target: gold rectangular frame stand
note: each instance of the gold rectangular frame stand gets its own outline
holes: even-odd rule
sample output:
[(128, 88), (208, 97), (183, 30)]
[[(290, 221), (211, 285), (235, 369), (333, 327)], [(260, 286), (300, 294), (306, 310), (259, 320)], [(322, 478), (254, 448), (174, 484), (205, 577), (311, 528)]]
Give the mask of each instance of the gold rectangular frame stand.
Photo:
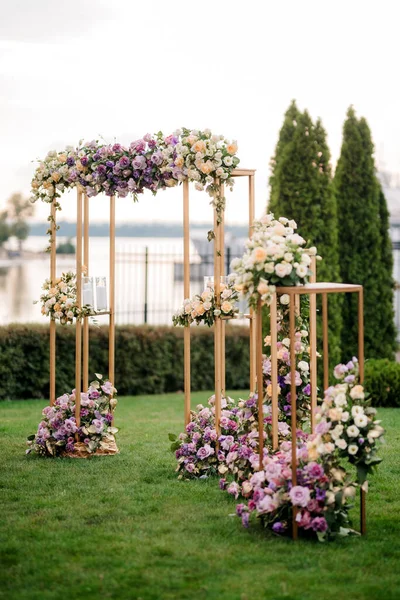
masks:
[[(75, 367), (75, 415), (77, 426), (80, 426), (81, 390), (88, 390), (89, 380), (89, 317), (76, 320)], [(77, 305), (81, 309), (81, 291), (83, 270), (82, 257), (86, 270), (89, 275), (89, 197), (77, 188), (77, 218), (76, 241), (76, 271)], [(110, 196), (110, 230), (109, 283), (109, 310), (96, 313), (94, 314), (109, 315), (109, 380), (115, 385), (114, 379), (115, 375), (115, 196)], [(54, 405), (56, 397), (56, 325), (54, 320), (50, 320), (50, 405)], [(51, 208), (50, 276), (51, 284), (55, 285), (56, 273), (56, 210), (53, 202)]]
[[(316, 298), (318, 294), (322, 295), (323, 343), (324, 389), (329, 386), (328, 324), (328, 295), (339, 293), (358, 293), (358, 354), (360, 383), (364, 381), (364, 334), (363, 289), (362, 285), (318, 282), (313, 281), (304, 286), (282, 287), (277, 287), (276, 292), (273, 296), (270, 309), (271, 345), (272, 431), (272, 444), (275, 451), (278, 446), (278, 431), (277, 427), (278, 407), (278, 379), (276, 341), (277, 343), (277, 295), (287, 293), (290, 297), (289, 309), (290, 331), (291, 414), (292, 448), (292, 484), (296, 486), (297, 470), (296, 441), (297, 420), (296, 415), (296, 395), (295, 372), (296, 368), (295, 349), (295, 326), (296, 308), (299, 304), (299, 295), (310, 295), (310, 370), (311, 392), (311, 432), (315, 430), (315, 412), (317, 405), (317, 365), (316, 320)], [(258, 333), (257, 346), (257, 381), (261, 381), (258, 387), (259, 445), (260, 469), (262, 468), (263, 449), (264, 445), (261, 441), (264, 430), (263, 414), (262, 351), (262, 304), (259, 299), (256, 314), (256, 321)], [(366, 498), (365, 491), (360, 488), (360, 530), (363, 536), (366, 532)], [(298, 531), (296, 516), (296, 510), (293, 510), (292, 533), (293, 539), (297, 539)], [(315, 278), (315, 262), (312, 270)]]
[[(217, 433), (220, 434), (219, 422), (221, 414), (221, 402), (226, 390), (225, 373), (225, 333), (226, 319), (217, 316), (215, 319), (214, 330), (215, 393), (215, 420)], [(225, 237), (224, 210), (220, 216), (219, 223), (216, 209), (214, 207), (214, 230), (215, 234), (214, 243), (214, 292), (218, 299), (220, 292), (220, 278), (225, 272)], [(183, 183), (183, 224), (184, 246), (184, 298), (190, 298), (190, 232), (189, 209), (189, 183), (186, 179)], [(190, 422), (191, 400), (190, 355), (190, 327), (184, 327), (184, 420), (185, 426)], [(250, 391), (254, 394), (256, 387), (256, 340), (255, 313), (252, 309), (248, 315), (250, 326)], [(255, 189), (254, 182), (255, 170), (245, 169), (235, 169), (232, 173), (233, 177), (249, 177), (248, 198), (249, 237), (252, 237), (252, 226), (254, 219), (254, 208)], [(220, 194), (224, 196), (224, 184), (219, 181), (215, 182), (220, 188)]]

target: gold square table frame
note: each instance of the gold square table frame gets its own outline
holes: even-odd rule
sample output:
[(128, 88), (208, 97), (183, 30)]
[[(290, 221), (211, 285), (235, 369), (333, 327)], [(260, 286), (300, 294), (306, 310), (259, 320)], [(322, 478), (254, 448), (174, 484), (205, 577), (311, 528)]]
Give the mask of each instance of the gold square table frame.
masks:
[[(300, 304), (299, 299), (300, 295), (309, 295), (310, 299), (310, 375), (311, 397), (311, 433), (315, 431), (315, 413), (317, 406), (317, 321), (316, 296), (320, 294), (322, 298), (323, 361), (323, 373), (324, 389), (328, 389), (329, 383), (328, 326), (328, 295), (339, 293), (358, 293), (358, 354), (360, 383), (364, 381), (364, 327), (363, 304), (363, 289), (362, 285), (335, 283), (315, 282), (315, 258), (311, 267), (313, 275), (310, 283), (304, 286), (278, 287), (272, 297), (270, 309), (271, 355), (271, 389), (272, 429), (272, 444), (273, 450), (278, 450), (278, 375), (277, 342), (277, 298), (279, 294), (288, 294), (290, 298), (289, 309), (289, 322), (291, 390), (292, 474), (292, 486), (297, 485), (297, 461), (296, 446), (293, 439), (293, 432), (297, 432), (295, 369), (296, 371), (295, 344), (295, 316)], [(259, 299), (256, 312), (257, 346), (256, 352), (258, 409), (259, 445), (260, 468), (262, 468), (264, 441), (263, 402), (264, 396), (262, 367), (263, 363), (262, 308), (262, 303)], [(361, 534), (366, 534), (366, 502), (365, 491), (360, 487), (360, 528)], [(298, 539), (298, 528), (296, 518), (297, 512), (294, 507), (292, 523), (292, 539)]]

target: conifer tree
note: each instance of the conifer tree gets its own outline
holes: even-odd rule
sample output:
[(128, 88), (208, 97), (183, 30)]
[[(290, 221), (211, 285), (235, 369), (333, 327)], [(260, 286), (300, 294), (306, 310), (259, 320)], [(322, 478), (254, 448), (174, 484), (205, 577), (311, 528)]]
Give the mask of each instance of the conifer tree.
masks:
[[(335, 196), (333, 192), (330, 161), (330, 154), (326, 141), (326, 134), (320, 120), (314, 125), (307, 111), (300, 113), (297, 109), (296, 118), (288, 122), (293, 113), (288, 117), (289, 112), (296, 106), (292, 104), (285, 116), (285, 120), (276, 149), (276, 155), (272, 161), (273, 171), (270, 181), (271, 189), (269, 208), (277, 217), (284, 216), (297, 222), (300, 234), (316, 246), (323, 260), (318, 263), (317, 276), (318, 281), (339, 281), (337, 213)], [(340, 333), (341, 327), (340, 298), (331, 296), (329, 302), (329, 342), (330, 364), (336, 364), (340, 358)], [(317, 346), (321, 347), (321, 335)]]
[[(388, 255), (389, 250), (387, 237), (388, 219), (386, 203), (380, 204), (380, 187), (376, 175), (373, 153), (374, 149), (369, 127), (365, 119), (357, 119), (354, 109), (350, 106), (343, 129), (343, 142), (334, 180), (338, 208), (340, 240), (340, 269), (342, 280), (348, 283), (361, 283), (364, 287), (365, 356), (370, 358), (393, 357), (394, 335), (391, 343), (390, 339), (394, 333), (393, 316), (390, 289), (392, 289), (392, 264)], [(342, 340), (342, 356), (345, 361), (357, 351), (357, 299), (350, 294), (344, 298), (342, 314), (343, 319)]]

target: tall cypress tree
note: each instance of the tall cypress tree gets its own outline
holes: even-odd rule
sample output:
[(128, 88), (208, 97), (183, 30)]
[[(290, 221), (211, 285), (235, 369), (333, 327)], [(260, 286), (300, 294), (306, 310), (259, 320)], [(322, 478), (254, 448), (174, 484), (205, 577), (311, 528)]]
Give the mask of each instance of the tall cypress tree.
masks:
[[(271, 189), (269, 208), (277, 217), (284, 216), (297, 222), (300, 234), (317, 246), (318, 252), (324, 259), (318, 263), (317, 276), (319, 281), (339, 281), (338, 250), (338, 238), (336, 200), (333, 192), (329, 151), (326, 141), (326, 134), (320, 120), (314, 125), (307, 111), (301, 113), (297, 110), (295, 124), (291, 121), (293, 130), (288, 122), (288, 113), (296, 106), (292, 104), (285, 116), (285, 120), (272, 164), (274, 168), (270, 181)], [(340, 358), (340, 333), (341, 327), (340, 298), (331, 296), (329, 303), (329, 345), (331, 365), (336, 364)], [(321, 336), (319, 335), (319, 347), (321, 347)]]
[[(393, 307), (391, 303), (392, 275), (392, 264), (390, 260), (387, 236), (388, 220), (386, 202), (380, 207), (380, 187), (376, 175), (373, 153), (374, 148), (369, 127), (365, 119), (357, 119), (354, 109), (350, 107), (344, 124), (342, 148), (335, 175), (334, 182), (339, 214), (341, 251), (340, 268), (342, 280), (348, 283), (361, 283), (364, 287), (365, 357), (393, 357), (394, 338)], [(344, 300), (343, 306), (342, 355), (344, 360), (356, 353), (357, 343), (357, 299), (349, 293)], [(385, 250), (381, 244), (386, 244)]]

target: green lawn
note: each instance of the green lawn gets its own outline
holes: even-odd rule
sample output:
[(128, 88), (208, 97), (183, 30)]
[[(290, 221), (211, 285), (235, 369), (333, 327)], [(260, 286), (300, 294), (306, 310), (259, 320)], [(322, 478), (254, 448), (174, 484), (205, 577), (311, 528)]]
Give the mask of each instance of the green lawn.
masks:
[[(235, 501), (219, 490), (217, 480), (182, 482), (176, 480), (174, 456), (169, 452), (168, 434), (182, 429), (183, 397), (177, 394), (146, 397), (121, 398), (115, 422), (121, 429), (118, 439), (121, 455), (83, 460), (25, 457), (25, 436), (35, 431), (44, 403), (39, 401), (0, 403), (0, 597), (8, 600), (39, 599), (193, 599), (248, 600), (252, 599), (395, 600), (400, 599), (400, 501), (399, 496), (400, 410), (383, 409), (379, 412), (387, 430), (387, 444), (382, 450), (384, 461), (377, 475), (371, 479), (367, 501), (368, 535), (364, 538), (351, 538), (328, 544), (280, 539), (262, 531), (257, 525), (245, 531), (238, 518), (230, 516), (235, 510)], [(193, 404), (206, 401), (207, 393), (193, 394)], [(358, 525), (358, 515), (354, 510), (354, 520)]]

